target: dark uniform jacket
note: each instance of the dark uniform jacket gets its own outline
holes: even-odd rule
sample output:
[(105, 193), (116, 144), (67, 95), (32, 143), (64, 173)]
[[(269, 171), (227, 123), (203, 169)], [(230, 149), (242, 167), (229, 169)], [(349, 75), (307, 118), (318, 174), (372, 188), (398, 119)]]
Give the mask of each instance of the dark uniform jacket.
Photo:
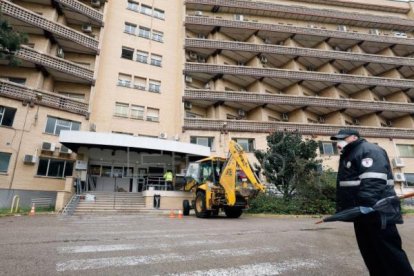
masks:
[[(379, 200), (391, 196), (395, 196), (394, 183), (392, 172), (388, 156), (384, 149), (374, 144), (368, 142), (364, 139), (358, 139), (345, 147), (340, 158), (337, 181), (337, 211), (341, 211), (346, 209), (360, 206), (371, 207)], [(398, 207), (394, 214), (389, 217), (387, 223), (402, 223), (400, 208), (398, 202)]]

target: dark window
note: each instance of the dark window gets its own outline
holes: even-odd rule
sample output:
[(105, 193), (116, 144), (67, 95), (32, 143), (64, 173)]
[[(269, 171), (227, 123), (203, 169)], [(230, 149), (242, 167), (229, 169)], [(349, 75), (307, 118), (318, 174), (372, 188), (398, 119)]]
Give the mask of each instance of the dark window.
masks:
[(0, 152), (0, 172), (7, 173), (10, 160), (11, 154), (9, 153)]
[(211, 150), (214, 144), (214, 137), (200, 137), (192, 136), (190, 139), (190, 143), (196, 144), (204, 146), (206, 146), (210, 147)]
[(123, 46), (122, 51), (121, 57), (127, 59), (132, 60), (133, 58), (134, 50), (130, 48), (126, 48), (124, 47)]
[(55, 159), (41, 158), (40, 157), (37, 173), (38, 176), (43, 176), (61, 178), (68, 176), (71, 176), (73, 171), (73, 161)]
[(255, 150), (254, 139), (244, 138), (234, 138), (233, 140), (237, 142), (243, 149), (244, 151), (249, 152), (253, 152)]
[(414, 173), (405, 173), (404, 175), (406, 179), (406, 182), (407, 186), (413, 187), (414, 185)]
[(17, 83), (23, 85), (25, 85), (26, 81), (26, 79), (24, 78), (17, 78), (9, 77), (9, 81), (12, 82)]
[(10, 128), (13, 124), (14, 119), (16, 111), (16, 110), (17, 109), (3, 106), (0, 106), (0, 125), (6, 126), (10, 126)]

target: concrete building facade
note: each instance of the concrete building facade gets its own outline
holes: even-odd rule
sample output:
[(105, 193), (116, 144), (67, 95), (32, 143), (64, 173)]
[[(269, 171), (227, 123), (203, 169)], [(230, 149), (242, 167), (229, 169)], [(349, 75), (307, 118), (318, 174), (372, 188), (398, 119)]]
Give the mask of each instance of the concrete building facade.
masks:
[(112, 184), (118, 176), (125, 182), (123, 190), (138, 191), (139, 177), (160, 176), (168, 167), (179, 173), (188, 161), (198, 155), (191, 150), (184, 152), (145, 148), (124, 146), (108, 147), (97, 140), (94, 144), (84, 144), (62, 139), (61, 131), (82, 131), (111, 134), (113, 141), (129, 135), (162, 140), (197, 144), (210, 147), (212, 154), (225, 155), (229, 139), (235, 139), (252, 155), (253, 149), (266, 149), (266, 136), (273, 131), (295, 131), (320, 143), (320, 155), (326, 167), (336, 168), (339, 156), (328, 137), (344, 127), (357, 128), (363, 136), (385, 148), (393, 162), (397, 191), (402, 192), (414, 186), (414, 27), (413, 4), (404, 2), (364, 0), (297, 1), (289, 0), (256, 1), (238, 0), (126, 0), (114, 1), (92, 0), (88, 1), (68, 0), (1, 0), (2, 16), (18, 31), (28, 34), (29, 42), (16, 54), (20, 61), (19, 67), (9, 67), (5, 61), (0, 64), (0, 193), (3, 199), (10, 198), (10, 193), (19, 193), (29, 198), (43, 194), (56, 200), (56, 205), (62, 206), (70, 197), (73, 177), (81, 177), (87, 181)]

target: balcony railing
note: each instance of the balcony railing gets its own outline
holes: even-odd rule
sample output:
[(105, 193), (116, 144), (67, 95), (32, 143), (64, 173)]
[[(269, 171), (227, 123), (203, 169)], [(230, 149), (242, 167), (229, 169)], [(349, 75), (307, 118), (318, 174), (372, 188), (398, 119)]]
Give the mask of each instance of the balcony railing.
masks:
[(291, 18), (296, 19), (302, 17), (306, 18), (313, 17), (308, 20), (338, 24), (339, 21), (342, 24), (347, 24), (360, 26), (386, 29), (407, 30), (412, 30), (414, 27), (414, 20), (412, 20), (396, 17), (358, 13), (352, 13), (338, 10), (309, 8), (305, 7), (282, 5), (274, 3), (264, 2), (257, 2), (237, 0), (222, 0), (217, 3), (219, 1), (213, 0), (186, 0), (186, 4), (205, 5), (222, 7), (228, 9), (237, 9), (238, 13), (246, 15), (249, 14), (253, 14), (253, 15), (264, 12), (277, 14), (277, 17), (284, 18)]
[(186, 63), (184, 71), (186, 74), (199, 73), (218, 75), (220, 74), (225, 75), (230, 75), (249, 76), (259, 78), (267, 77), (268, 78), (277, 78), (295, 80), (299, 81), (303, 80), (321, 82), (340, 83), (368, 86), (397, 87), (402, 89), (414, 87), (414, 80), (385, 78), (381, 77), (368, 77), (356, 75), (335, 74), (329, 73), (296, 71), (281, 69), (275, 69), (261, 68), (237, 66), (221, 65), (198, 63)]
[(60, 4), (80, 13), (97, 22), (102, 26), (103, 24), (103, 14), (100, 12), (87, 5), (75, 0), (57, 0)]
[(267, 104), (271, 104), (297, 106), (309, 106), (333, 108), (346, 109), (356, 109), (378, 111), (391, 111), (414, 114), (414, 103), (408, 103), (384, 102), (347, 99), (336, 99), (321, 97), (298, 96), (271, 94), (261, 94), (257, 92), (236, 92), (222, 91), (200, 90), (186, 89), (184, 92), (183, 100), (189, 101), (194, 100), (198, 100), (211, 101), (215, 103), (220, 101), (227, 102), (252, 103), (260, 105)]
[[(6, 81), (0, 81), (0, 96), (29, 102), (33, 101), (40, 105), (54, 108), (69, 112), (86, 116), (88, 116), (88, 104), (84, 103), (65, 97), (61, 96), (48, 92), (40, 90), (31, 89), (27, 87), (21, 85)], [(42, 101), (36, 101), (36, 96), (38, 93), (42, 93)]]
[(188, 48), (213, 49), (250, 52), (267, 54), (266, 53), (292, 56), (299, 57), (303, 56), (321, 58), (329, 60), (335, 59), (367, 63), (372, 63), (391, 64), (401, 66), (414, 66), (414, 59), (405, 57), (395, 57), (367, 54), (338, 51), (331, 51), (307, 48), (293, 47), (262, 44), (257, 44), (241, 42), (213, 40), (199, 39), (185, 39), (185, 47)]
[(50, 32), (68, 40), (71, 41), (98, 52), (98, 48), (99, 44), (98, 40), (92, 38), (63, 25), (46, 19), (42, 16), (31, 11), (14, 4), (6, 0), (2, 0), (0, 3), (2, 13), (22, 21)]
[(60, 72), (72, 75), (85, 80), (92, 84), (94, 83), (94, 78), (93, 80), (94, 72), (91, 70), (87, 69), (72, 62), (56, 57), (42, 53), (38, 52), (31, 48), (26, 46), (22, 46), (20, 50), (16, 53), (16, 57), (17, 57), (23, 60), (32, 62), (36, 64), (51, 68)]
[[(230, 131), (239, 132), (270, 133), (275, 131), (296, 132), (305, 135), (319, 135), (330, 136), (347, 126), (319, 124), (309, 124), (285, 122), (267, 122), (257, 121), (235, 120), (198, 119), (190, 118), (185, 118), (183, 129), (185, 130), (218, 131), (225, 132)], [(353, 126), (351, 127), (358, 130), (362, 136), (367, 137), (396, 138), (401, 138), (414, 139), (414, 133), (413, 129), (375, 127)]]
[(369, 34), (350, 32), (331, 30), (310, 28), (304, 27), (260, 23), (218, 19), (206, 17), (186, 16), (185, 23), (187, 27), (191, 30), (191, 25), (198, 25), (204, 28), (209, 25), (212, 29), (216, 27), (226, 28), (243, 29), (250, 30), (254, 32), (258, 31), (267, 32), (297, 34), (322, 37), (327, 38), (333, 38), (346, 39), (358, 41), (366, 41), (402, 45), (414, 45), (414, 39), (389, 36), (385, 36)]

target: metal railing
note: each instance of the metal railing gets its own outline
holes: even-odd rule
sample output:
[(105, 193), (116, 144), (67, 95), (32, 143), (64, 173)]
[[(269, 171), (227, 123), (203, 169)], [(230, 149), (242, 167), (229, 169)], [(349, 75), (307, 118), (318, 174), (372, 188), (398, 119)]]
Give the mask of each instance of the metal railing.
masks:
[[(226, 120), (185, 118), (183, 128), (185, 130), (217, 131), (224, 132), (232, 131), (237, 132), (270, 133), (275, 131), (288, 132), (297, 132), (306, 135), (316, 135), (331, 136), (338, 132), (339, 130), (348, 127), (341, 125), (315, 124), (310, 124), (290, 122), (268, 122), (258, 121), (236, 120)], [(400, 138), (414, 139), (414, 133), (413, 129), (376, 127), (357, 126), (352, 126), (350, 127), (357, 129), (363, 137)]]
[(70, 216), (73, 215), (80, 200), (80, 196), (82, 196), (78, 194), (74, 194), (72, 197), (60, 213), (60, 215)]
[(78, 1), (74, 0), (58, 0), (59, 3), (63, 6), (65, 6), (79, 13), (84, 15), (89, 18), (97, 22), (102, 26), (103, 24), (103, 14), (95, 9)]

